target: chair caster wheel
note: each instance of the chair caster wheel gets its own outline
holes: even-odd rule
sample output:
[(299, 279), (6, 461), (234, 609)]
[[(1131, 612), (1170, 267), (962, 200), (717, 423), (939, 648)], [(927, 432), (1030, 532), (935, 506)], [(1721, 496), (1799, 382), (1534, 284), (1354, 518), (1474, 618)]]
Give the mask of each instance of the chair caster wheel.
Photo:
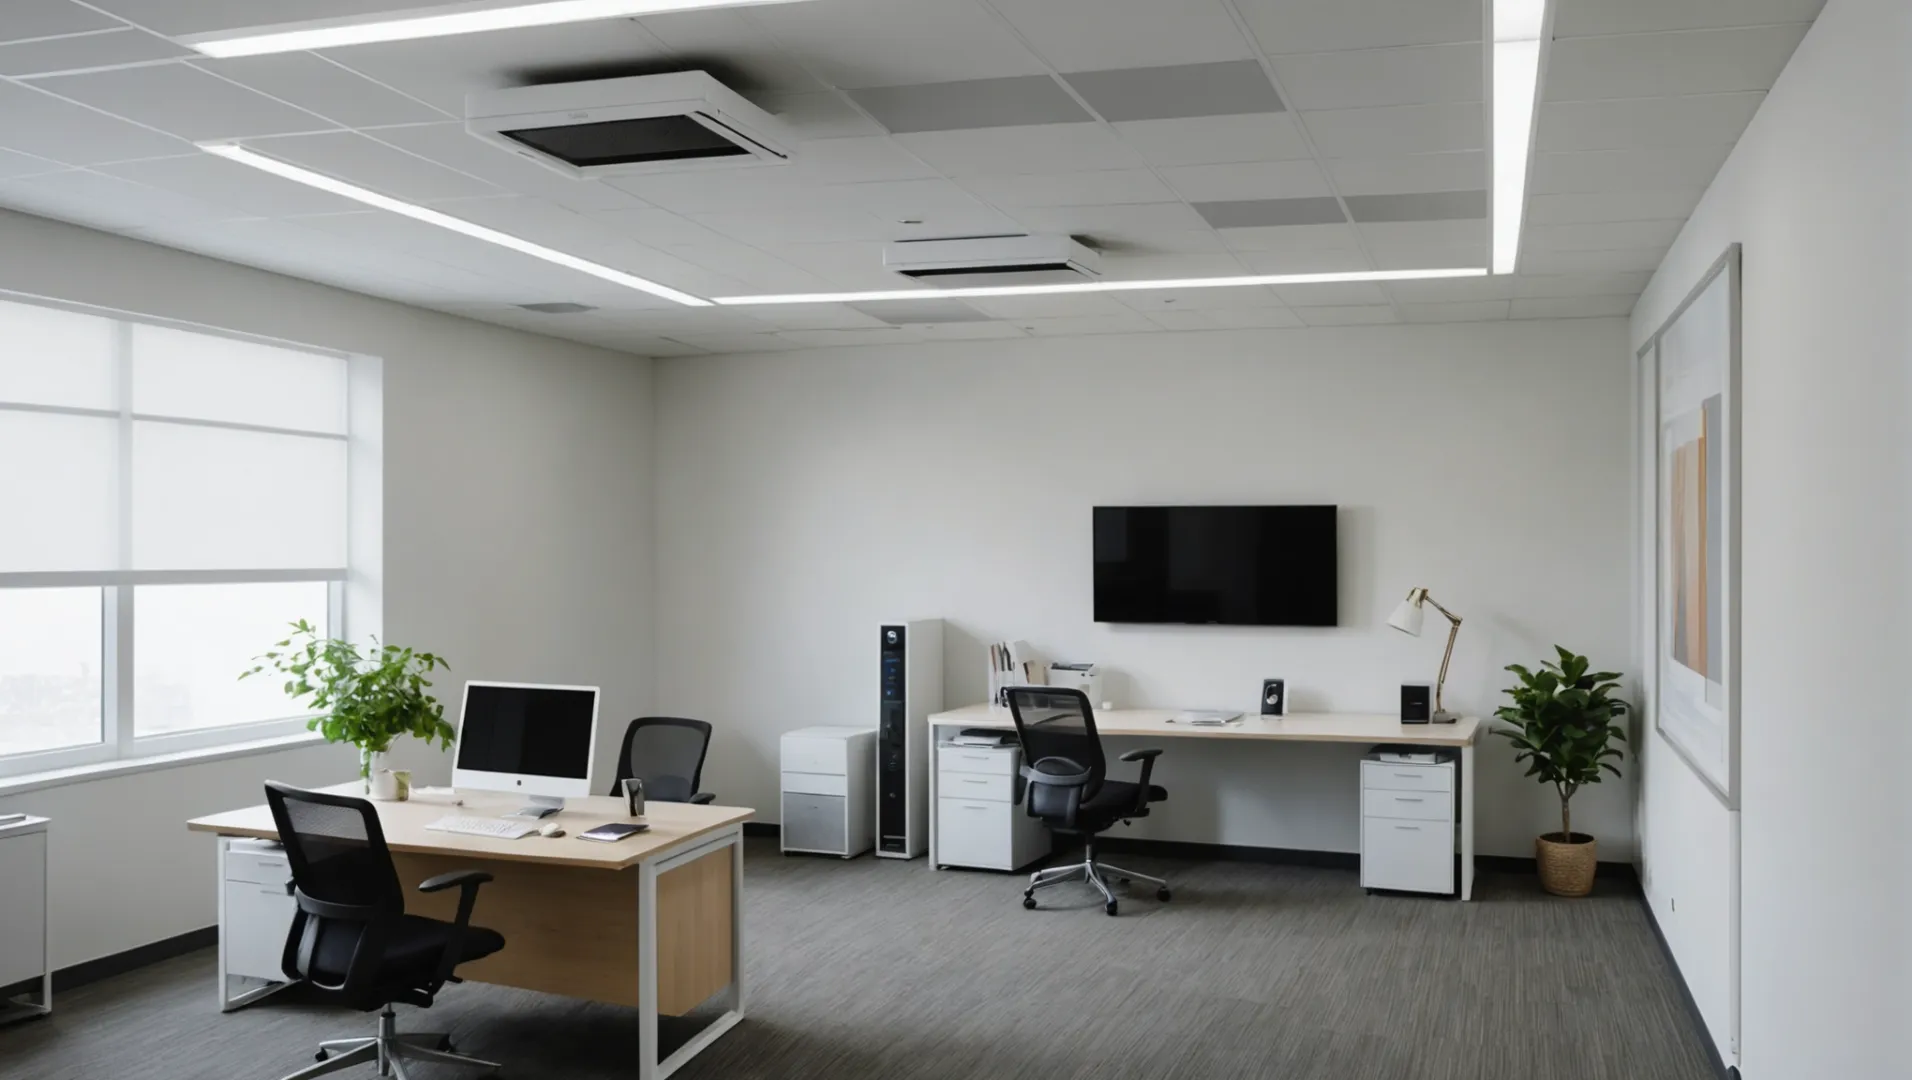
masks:
[(1110, 901), (1105, 904), (1105, 910), (1106, 914), (1113, 917), (1117, 915), (1118, 911), (1118, 904), (1114, 901)]
[(323, 1062), (327, 1060), (329, 1056), (327, 1050), (321, 1049), (314, 1054), (314, 1060), (318, 1062)]
[(1032, 910), (1037, 907), (1037, 902), (1033, 895), (1029, 894), (1025, 894), (1022, 901), (1024, 909)]
[(1160, 901), (1166, 902), (1172, 899), (1171, 890), (1166, 887), (1157, 889), (1156, 898)]

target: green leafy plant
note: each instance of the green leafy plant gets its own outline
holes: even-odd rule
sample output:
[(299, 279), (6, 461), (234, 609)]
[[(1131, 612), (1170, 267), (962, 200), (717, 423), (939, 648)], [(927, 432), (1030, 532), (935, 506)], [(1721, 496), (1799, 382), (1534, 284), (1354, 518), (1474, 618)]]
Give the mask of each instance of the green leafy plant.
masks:
[(387, 752), (395, 738), (408, 735), (449, 748), (455, 730), (443, 717), (443, 707), (429, 693), (431, 672), (450, 665), (439, 656), (383, 643), (374, 638), (368, 653), (346, 640), (321, 637), (316, 627), (302, 620), (291, 625), (293, 633), (256, 659), (257, 663), (238, 677), (243, 680), (270, 670), (285, 676), (284, 693), (297, 700), (305, 700), (318, 715), (308, 721), (308, 729), (320, 731), (329, 742), (349, 742), (361, 749), (361, 777), (369, 777), (371, 754)]
[(1616, 720), (1630, 711), (1630, 704), (1612, 695), (1619, 687), (1617, 672), (1590, 672), (1588, 659), (1556, 645), (1559, 660), (1545, 662), (1537, 673), (1517, 664), (1505, 668), (1519, 676), (1520, 684), (1505, 691), (1514, 704), (1496, 709), (1496, 716), (1508, 726), (1494, 731), (1510, 740), (1518, 751), (1515, 762), (1529, 762), (1526, 775), (1554, 785), (1561, 800), (1562, 824), (1561, 843), (1572, 843), (1570, 800), (1581, 787), (1602, 781), (1602, 770), (1621, 776), (1612, 760), (1624, 757), (1622, 749), (1612, 743), (1627, 741), (1626, 733)]

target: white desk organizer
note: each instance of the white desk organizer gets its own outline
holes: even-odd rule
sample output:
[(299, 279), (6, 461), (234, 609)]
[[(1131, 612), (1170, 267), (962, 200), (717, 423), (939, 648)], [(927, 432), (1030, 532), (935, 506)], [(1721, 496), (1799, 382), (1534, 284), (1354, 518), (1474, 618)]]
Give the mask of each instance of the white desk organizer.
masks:
[(992, 643), (988, 649), (988, 702), (994, 708), (1007, 710), (1007, 699), (1004, 692), (1008, 687), (1046, 684), (1047, 666), (1025, 640), (1004, 643)]

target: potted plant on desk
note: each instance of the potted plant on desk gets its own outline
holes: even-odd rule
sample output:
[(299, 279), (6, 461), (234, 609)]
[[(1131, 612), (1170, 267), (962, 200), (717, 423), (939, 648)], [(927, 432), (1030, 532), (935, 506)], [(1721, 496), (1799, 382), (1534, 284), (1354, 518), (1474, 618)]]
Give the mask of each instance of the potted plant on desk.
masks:
[(270, 669), (286, 676), (285, 693), (294, 700), (307, 700), (317, 715), (308, 720), (308, 729), (320, 731), (328, 742), (349, 742), (360, 749), (360, 775), (369, 794), (373, 774), (385, 767), (385, 757), (395, 739), (408, 735), (449, 748), (455, 729), (443, 719), (443, 707), (429, 693), (429, 672), (450, 666), (437, 655), (380, 643), (374, 638), (368, 656), (347, 640), (320, 637), (317, 628), (303, 620), (292, 625), (293, 634), (256, 659), (260, 662), (239, 676), (243, 680)]
[(1526, 775), (1554, 785), (1561, 801), (1562, 827), (1558, 833), (1542, 834), (1536, 841), (1536, 859), (1543, 888), (1556, 895), (1583, 897), (1592, 890), (1597, 854), (1594, 836), (1572, 832), (1571, 799), (1582, 786), (1601, 782), (1603, 770), (1621, 776), (1613, 760), (1624, 756), (1614, 741), (1626, 742), (1625, 732), (1616, 720), (1630, 711), (1629, 703), (1610, 695), (1619, 687), (1617, 672), (1590, 672), (1588, 659), (1556, 645), (1558, 662), (1547, 661), (1537, 673), (1517, 664), (1506, 668), (1518, 676), (1521, 684), (1505, 691), (1514, 703), (1497, 709), (1496, 716), (1508, 726), (1495, 730), (1517, 748), (1516, 762), (1530, 762)]

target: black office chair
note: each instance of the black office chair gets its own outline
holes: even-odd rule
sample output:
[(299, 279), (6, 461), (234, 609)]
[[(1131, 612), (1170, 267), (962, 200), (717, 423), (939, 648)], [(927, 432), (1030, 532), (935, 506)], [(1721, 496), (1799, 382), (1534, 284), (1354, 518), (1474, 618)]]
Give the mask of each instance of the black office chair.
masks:
[(622, 796), (622, 780), (634, 777), (643, 779), (646, 800), (702, 804), (714, 802), (715, 794), (699, 791), (701, 771), (708, 749), (712, 728), (710, 724), (699, 720), (671, 717), (643, 717), (632, 721), (626, 730), (614, 780), (609, 795)]
[(458, 886), (461, 894), (454, 923), (404, 913), (404, 896), (374, 807), (364, 799), (312, 792), (269, 781), (265, 793), (290, 865), (297, 910), (285, 948), (282, 967), (289, 980), (304, 981), (321, 1000), (365, 1011), (381, 1010), (376, 1036), (324, 1041), (316, 1055), (320, 1063), (291, 1074), (286, 1080), (303, 1080), (366, 1063), (376, 1063), (380, 1075), (407, 1080), (406, 1061), (463, 1065), (497, 1071), (498, 1064), (453, 1053), (447, 1035), (397, 1034), (393, 1004), (404, 1003), (429, 1008), (458, 965), (498, 952), (506, 942), (498, 932), (469, 924), (479, 887), (493, 876), (480, 870), (453, 871), (433, 877), (417, 887), (426, 894)]
[(1172, 894), (1165, 880), (1096, 861), (1095, 837), (1120, 822), (1148, 816), (1150, 803), (1166, 800), (1166, 790), (1149, 782), (1158, 749), (1140, 749), (1121, 754), (1121, 762), (1142, 762), (1138, 783), (1107, 780), (1107, 767), (1088, 696), (1078, 690), (1035, 686), (1009, 688), (1006, 694), (1021, 745), (1023, 763), (1019, 771), (1026, 785), (1018, 794), (1029, 815), (1041, 819), (1053, 833), (1082, 837), (1085, 849), (1083, 863), (1047, 868), (1032, 874), (1023, 901), (1024, 908), (1036, 908), (1035, 891), (1068, 881), (1085, 880), (1104, 896), (1106, 914), (1116, 916), (1119, 904), (1104, 876), (1115, 876), (1122, 885), (1134, 878), (1157, 885), (1157, 899), (1167, 902)]

